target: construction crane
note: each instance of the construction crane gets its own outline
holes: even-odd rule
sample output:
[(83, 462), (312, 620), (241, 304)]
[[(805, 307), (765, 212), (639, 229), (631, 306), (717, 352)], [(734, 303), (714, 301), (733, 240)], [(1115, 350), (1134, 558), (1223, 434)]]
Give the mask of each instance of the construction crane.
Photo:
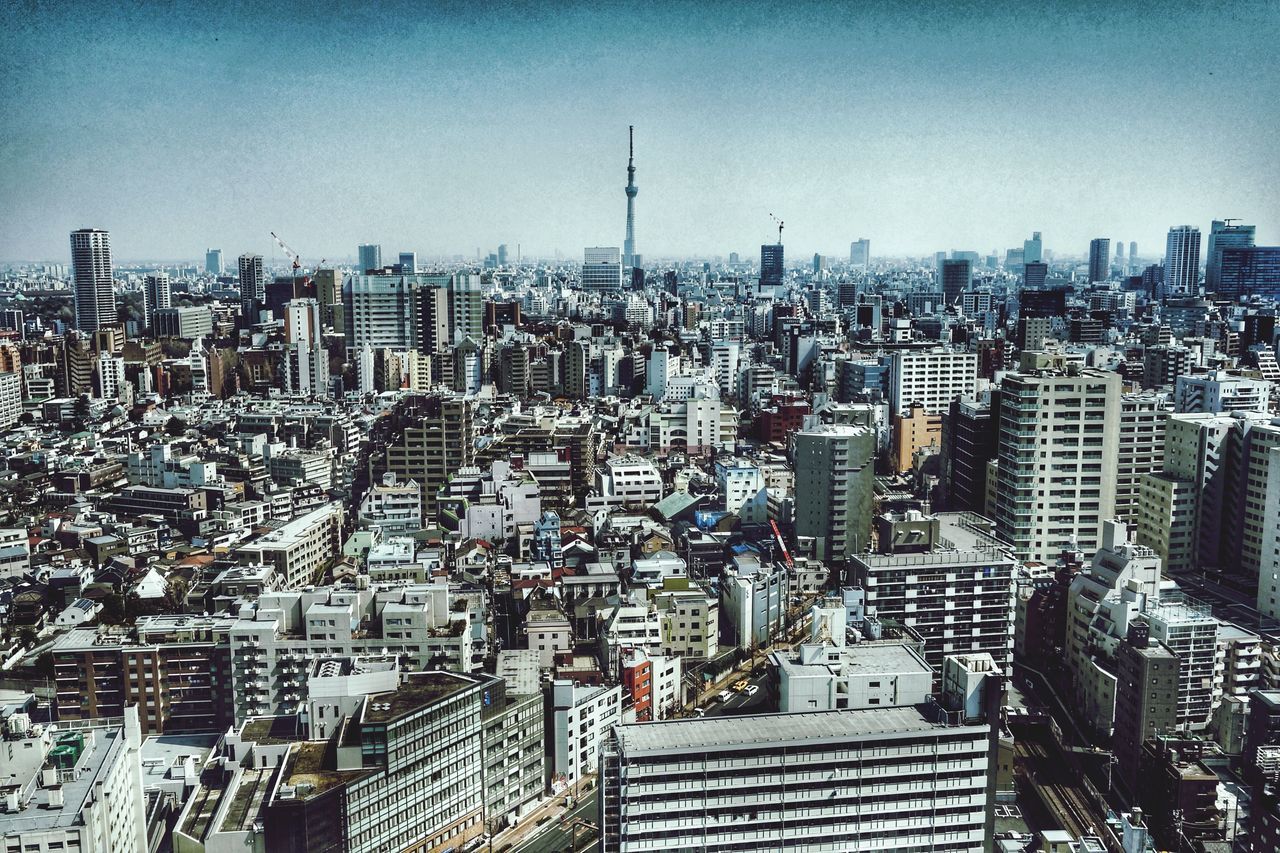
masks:
[(782, 234), (784, 223), (780, 218), (769, 212), (769, 217), (775, 222), (777, 223), (778, 229), (778, 244), (782, 244)]
[[(291, 266), (294, 277), (297, 277), (301, 268), (300, 256), (293, 250), (272, 230), (271, 235), (277, 244), (291, 260)], [(304, 275), (304, 285), (310, 283), (310, 275)]]

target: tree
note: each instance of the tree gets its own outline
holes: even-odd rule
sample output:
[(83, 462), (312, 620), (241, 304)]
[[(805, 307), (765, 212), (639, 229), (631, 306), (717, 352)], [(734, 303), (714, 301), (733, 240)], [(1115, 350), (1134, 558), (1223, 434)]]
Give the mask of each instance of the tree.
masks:
[(166, 584), (162, 606), (165, 613), (177, 614), (185, 612), (187, 595), (189, 588), (188, 584), (183, 578), (173, 577)]

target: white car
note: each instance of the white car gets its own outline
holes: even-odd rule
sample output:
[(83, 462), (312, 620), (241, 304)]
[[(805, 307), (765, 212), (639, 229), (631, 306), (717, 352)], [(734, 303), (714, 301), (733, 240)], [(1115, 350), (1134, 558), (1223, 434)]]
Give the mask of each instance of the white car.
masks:
[(748, 696), (754, 696), (760, 689), (759, 685), (753, 684), (747, 687), (744, 692)]

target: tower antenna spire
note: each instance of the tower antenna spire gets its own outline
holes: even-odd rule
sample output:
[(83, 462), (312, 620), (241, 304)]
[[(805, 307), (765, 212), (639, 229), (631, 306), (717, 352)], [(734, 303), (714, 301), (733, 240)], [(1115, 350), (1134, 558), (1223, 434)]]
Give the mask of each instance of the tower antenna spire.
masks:
[(638, 189), (635, 183), (634, 148), (634, 126), (629, 124), (629, 151), (627, 171), (627, 184), (625, 188), (627, 203), (625, 238), (623, 244), (622, 263), (625, 268), (634, 268), (637, 264), (638, 256), (635, 249), (635, 236), (634, 227), (635, 211), (634, 204)]

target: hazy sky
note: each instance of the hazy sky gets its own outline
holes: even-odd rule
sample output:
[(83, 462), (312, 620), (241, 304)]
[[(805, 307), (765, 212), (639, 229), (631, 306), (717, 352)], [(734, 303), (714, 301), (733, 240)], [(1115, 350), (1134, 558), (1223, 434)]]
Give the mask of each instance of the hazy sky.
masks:
[(874, 255), (1010, 247), (1040, 229), (1048, 249), (1078, 255), (1095, 235), (1138, 242), (1140, 255), (1160, 256), (1168, 226), (1233, 216), (1257, 225), (1259, 243), (1280, 244), (1280, 3), (1148, 4), (1019, 3), (701, 4), (391, 4), (27, 3), (9, 0), (0, 16), (0, 259), (69, 259), (67, 231), (88, 225), (110, 229), (117, 260), (199, 258), (207, 246), (272, 255), (274, 229), (307, 260), (352, 256), (359, 241), (431, 256), (522, 244), (526, 257), (560, 251), (580, 259), (583, 245), (622, 245), (627, 124), (637, 127), (637, 245), (647, 257), (751, 253), (773, 234), (768, 213), (783, 217), (789, 259), (820, 252), (846, 256), (851, 238), (870, 237)]

